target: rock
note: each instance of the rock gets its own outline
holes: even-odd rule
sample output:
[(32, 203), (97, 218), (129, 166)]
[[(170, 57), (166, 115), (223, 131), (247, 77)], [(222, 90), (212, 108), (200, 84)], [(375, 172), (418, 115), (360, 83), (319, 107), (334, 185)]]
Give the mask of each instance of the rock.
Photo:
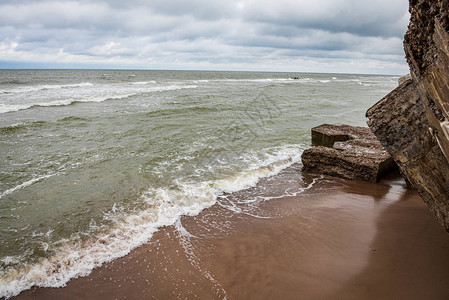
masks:
[(410, 74), (406, 74), (408, 75), (405, 75), (400, 78), (399, 77), (398, 84), (401, 85), (405, 82), (411, 79), (411, 75)]
[(395, 168), (395, 164), (388, 153), (370, 130), (369, 128), (361, 127), (357, 127), (341, 124), (324, 124), (312, 129), (312, 143), (315, 147), (304, 151), (302, 155), (302, 160), (305, 170), (348, 179), (355, 179), (373, 182), (377, 182), (381, 177)]
[(444, 228), (449, 232), (449, 45), (449, 0), (410, 0), (410, 7), (411, 18), (408, 30), (405, 36), (404, 46), (411, 73), (411, 79), (406, 79), (401, 82), (400, 86), (367, 111), (369, 126), (392, 156), (412, 186), (416, 188)]
[(425, 112), (417, 91), (416, 86), (412, 80), (408, 80), (402, 84), (368, 110), (366, 114), (368, 118), (368, 125), (400, 167), (412, 157), (418, 158), (418, 155), (426, 151), (431, 143), (431, 139), (428, 130), (429, 125), (425, 116)]
[(338, 124), (332, 125), (328, 124), (325, 124), (312, 128), (312, 145), (317, 146), (332, 147), (335, 141), (346, 141), (351, 139), (351, 126), (342, 124)]

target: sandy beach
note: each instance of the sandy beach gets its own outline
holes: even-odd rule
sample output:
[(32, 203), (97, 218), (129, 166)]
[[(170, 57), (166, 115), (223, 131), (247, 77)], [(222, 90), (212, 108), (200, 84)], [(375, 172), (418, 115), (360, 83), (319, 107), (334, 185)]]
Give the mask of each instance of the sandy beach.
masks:
[[(217, 204), (194, 217), (184, 217), (174, 226), (161, 228), (148, 243), (134, 250), (130, 255), (106, 264), (94, 270), (89, 276), (72, 280), (63, 288), (34, 288), (24, 292), (14, 299), (256, 299), (447, 299), (449, 293), (449, 238), (415, 191), (408, 190), (399, 174), (394, 174), (377, 184), (344, 180), (310, 174), (301, 175), (298, 164), (276, 176), (262, 180), (257, 187), (222, 197)], [(291, 187), (289, 195), (280, 197), (279, 193), (287, 186)]]

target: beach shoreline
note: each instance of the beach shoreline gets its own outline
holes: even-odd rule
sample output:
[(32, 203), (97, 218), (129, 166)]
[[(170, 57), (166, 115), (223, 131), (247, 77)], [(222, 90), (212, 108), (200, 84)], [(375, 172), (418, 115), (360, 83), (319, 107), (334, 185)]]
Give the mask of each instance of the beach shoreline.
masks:
[(416, 192), (408, 189), (399, 174), (393, 174), (377, 184), (359, 181), (351, 181), (301, 172), (301, 165), (297, 164), (275, 176), (262, 179), (256, 187), (220, 197), (218, 203), (195, 216), (184, 216), (175, 225), (161, 228), (148, 243), (135, 249), (129, 254), (95, 269), (89, 276), (73, 279), (63, 288), (32, 288), (12, 299), (142, 299), (194, 298), (207, 299), (389, 299), (398, 298), (417, 299), (421, 298), (444, 299), (449, 295), (449, 238)]

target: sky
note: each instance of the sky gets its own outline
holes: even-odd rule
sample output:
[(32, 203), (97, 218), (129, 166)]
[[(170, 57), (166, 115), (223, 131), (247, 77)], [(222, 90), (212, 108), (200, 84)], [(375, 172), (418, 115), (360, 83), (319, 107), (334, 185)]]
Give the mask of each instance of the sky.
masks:
[(68, 68), (199, 70), (262, 71), (385, 74), (403, 75), (409, 72), (405, 61), (402, 41), (409, 21), (408, 0), (166, 0), (113, 0), (109, 1), (91, 0), (66, 1), (58, 0), (1, 0), (0, 5), (0, 68)]

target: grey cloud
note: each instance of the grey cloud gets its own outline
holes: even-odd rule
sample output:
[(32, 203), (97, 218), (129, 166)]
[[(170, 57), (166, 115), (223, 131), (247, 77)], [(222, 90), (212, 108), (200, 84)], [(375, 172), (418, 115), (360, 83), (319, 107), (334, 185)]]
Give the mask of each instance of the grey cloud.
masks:
[(160, 62), (169, 67), (188, 65), (239, 63), (269, 65), (281, 62), (294, 67), (293, 59), (307, 60), (307, 58), (324, 60), (337, 58), (352, 61), (375, 60), (389, 62), (393, 65), (400, 65), (405, 69), (401, 40), (408, 20), (407, 0), (379, 0), (367, 2), (348, 0), (318, 0), (312, 1), (294, 0), (235, 0), (229, 1), (171, 0), (90, 1), (86, 0), (70, 1), (4, 0), (0, 5), (0, 51), (10, 60), (35, 60), (39, 57), (56, 57), (56, 53), (64, 55), (64, 60), (106, 61), (112, 65), (134, 64), (152, 68)]
[(332, 32), (346, 32), (363, 36), (398, 36), (403, 35), (408, 19), (407, 5), (408, 1), (404, 0), (391, 1), (389, 0), (365, 1), (353, 0), (333, 0), (297, 1), (281, 1), (279, 2), (267, 1), (265, 6), (259, 1), (251, 0), (245, 8), (245, 14), (247, 19), (269, 24), (289, 26), (296, 28), (311, 28), (324, 30)]

